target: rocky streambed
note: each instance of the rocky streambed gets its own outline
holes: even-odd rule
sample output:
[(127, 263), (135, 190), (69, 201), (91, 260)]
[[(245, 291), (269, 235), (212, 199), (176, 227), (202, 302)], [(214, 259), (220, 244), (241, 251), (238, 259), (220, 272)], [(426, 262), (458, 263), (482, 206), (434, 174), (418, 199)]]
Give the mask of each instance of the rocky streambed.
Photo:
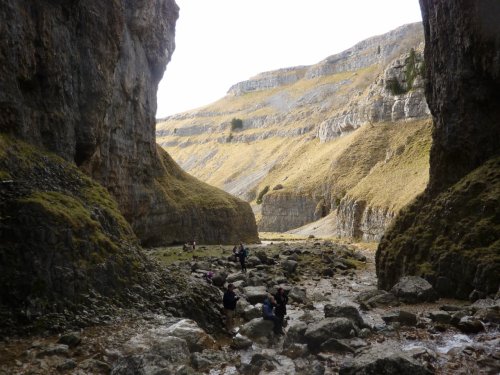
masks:
[[(488, 298), (471, 302), (439, 299), (426, 281), (418, 278), (404, 278), (389, 292), (377, 291), (372, 246), (340, 244), (329, 241), (311, 239), (306, 241), (251, 246), (247, 273), (240, 272), (238, 263), (233, 261), (230, 248), (219, 246), (203, 247), (195, 253), (183, 253), (178, 248), (156, 249), (150, 253), (161, 261), (169, 258), (166, 266), (171, 274), (182, 274), (192, 280), (185, 286), (207, 291), (205, 300), (196, 300), (199, 306), (190, 306), (194, 299), (184, 299), (189, 291), (182, 291), (174, 308), (149, 312), (131, 313), (133, 306), (124, 314), (114, 315), (96, 325), (78, 330), (32, 337), (4, 337), (0, 342), (0, 374), (309, 374), (433, 374), (496, 374), (500, 372), (500, 299)], [(285, 336), (275, 336), (270, 322), (261, 320), (261, 304), (267, 293), (275, 290), (282, 285), (289, 295), (288, 322)], [(237, 308), (238, 333), (234, 336), (224, 333), (222, 315), (215, 313), (221, 306), (222, 293), (228, 282), (234, 283), (241, 298)], [(204, 275), (209, 271), (213, 272), (212, 284), (205, 282)], [(172, 262), (176, 257), (185, 259)]]

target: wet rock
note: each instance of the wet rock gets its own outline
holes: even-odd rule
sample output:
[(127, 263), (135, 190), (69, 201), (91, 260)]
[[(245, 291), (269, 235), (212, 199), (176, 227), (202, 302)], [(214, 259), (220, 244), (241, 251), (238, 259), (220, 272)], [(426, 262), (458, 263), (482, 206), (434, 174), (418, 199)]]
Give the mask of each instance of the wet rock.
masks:
[(300, 288), (296, 286), (290, 290), (290, 291), (288, 295), (290, 300), (293, 302), (300, 303), (306, 303), (307, 301), (306, 291), (304, 288)]
[(282, 268), (286, 274), (293, 274), (296, 270), (298, 266), (298, 262), (294, 260), (286, 260), (281, 263)]
[(197, 370), (197, 374), (201, 372), (205, 372), (210, 369), (214, 368), (222, 364), (232, 361), (232, 358), (226, 353), (222, 351), (212, 350), (208, 349), (201, 352), (196, 352), (191, 355), (191, 364), (193, 368)]
[(213, 274), (212, 281), (212, 282), (215, 286), (219, 287), (223, 287), (226, 281), (227, 277), (227, 273), (223, 272), (216, 272), (214, 276)]
[(46, 347), (42, 347), (40, 352), (37, 353), (36, 357), (38, 358), (42, 358), (48, 356), (67, 356), (69, 351), (67, 350), (69, 349), (68, 345), (60, 344), (51, 344)]
[(273, 329), (273, 321), (265, 320), (261, 318), (256, 318), (247, 323), (240, 327), (240, 333), (252, 339), (255, 339), (269, 336)]
[(452, 314), (450, 323), (457, 326), (461, 319), (467, 316), (468, 316), (467, 312), (463, 310), (461, 310)]
[(92, 374), (109, 373), (112, 369), (110, 365), (106, 362), (97, 360), (97, 359), (90, 358), (81, 362), (78, 366), (78, 368), (84, 370), (88, 373)]
[(432, 372), (404, 353), (400, 352), (396, 352), (388, 348), (382, 347), (374, 348), (364, 352), (357, 356), (344, 362), (341, 367), (339, 373), (341, 375), (347, 375), (364, 374), (368, 375), (389, 374), (422, 375), (430, 375)]
[(284, 342), (284, 346), (286, 347), (296, 343), (305, 343), (305, 333), (307, 329), (308, 325), (305, 323), (300, 321), (296, 321), (291, 324), (288, 329)]
[(309, 325), (305, 333), (305, 340), (311, 350), (315, 350), (320, 348), (321, 344), (332, 338), (347, 338), (355, 336), (356, 329), (351, 321), (346, 318), (327, 318), (315, 323)]
[(399, 305), (397, 298), (393, 294), (383, 290), (374, 289), (372, 290), (364, 291), (356, 296), (355, 301), (359, 303), (361, 308), (365, 310), (372, 308), (383, 306), (395, 306)]
[(257, 375), (263, 372), (269, 372), (276, 369), (275, 359), (270, 355), (258, 353), (253, 355), (249, 364), (243, 364), (240, 368), (240, 373), (247, 375)]
[(252, 320), (256, 318), (262, 317), (262, 305), (263, 304), (259, 303), (254, 306), (255, 305), (250, 305), (246, 307), (243, 311), (243, 316), (246, 321), (248, 321)]
[(489, 299), (479, 299), (474, 302), (470, 307), (475, 310), (494, 307), (500, 307), (500, 301), (496, 301), (488, 298)]
[(245, 281), (247, 277), (247, 275), (243, 273), (239, 272), (235, 273), (233, 273), (228, 275), (226, 279), (227, 283), (233, 283), (237, 281)]
[(320, 345), (320, 351), (330, 351), (343, 352), (347, 352), (354, 353), (355, 349), (348, 345), (345, 341), (337, 339), (332, 338), (327, 340)]
[(285, 347), (283, 351), (282, 350), (282, 354), (292, 359), (295, 359), (306, 356), (308, 353), (308, 348), (307, 344), (295, 343), (294, 343)]
[(433, 322), (440, 323), (449, 324), (451, 321), (451, 315), (448, 313), (444, 311), (440, 310), (436, 311), (433, 311), (429, 313), (429, 317)]
[(245, 295), (248, 301), (253, 305), (257, 304), (258, 303), (263, 303), (263, 301), (267, 298), (268, 294), (267, 290), (265, 286), (248, 286), (243, 288), (243, 292)]
[(166, 335), (173, 336), (185, 340), (187, 344), (190, 351), (193, 352), (200, 351), (206, 349), (213, 348), (215, 345), (215, 340), (199, 327), (195, 321), (187, 319), (183, 319), (178, 322), (171, 325), (164, 331)]
[(232, 340), (230, 346), (233, 349), (237, 350), (241, 350), (246, 349), (252, 346), (253, 342), (248, 338), (240, 334), (237, 334)]
[(145, 354), (132, 355), (119, 359), (112, 369), (111, 375), (127, 375), (136, 374), (138, 375), (155, 374), (169, 375), (174, 373), (171, 363), (166, 359), (161, 356), (149, 353)]
[(463, 307), (454, 305), (442, 305), (441, 307), (440, 305), (440, 310), (446, 311), (447, 312), (454, 312), (463, 310)]
[(417, 323), (417, 319), (416, 315), (410, 312), (405, 311), (401, 310), (395, 310), (381, 316), (381, 317), (387, 325), (388, 324), (396, 322), (401, 324), (402, 325), (411, 326), (415, 326)]
[(81, 336), (79, 332), (71, 332), (61, 336), (58, 341), (59, 344), (62, 344), (67, 345), (72, 348), (75, 347), (80, 344), (81, 340)]
[(56, 365), (56, 369), (61, 372), (63, 372), (68, 371), (73, 369), (77, 366), (76, 362), (72, 359), (65, 359)]
[(484, 308), (480, 309), (476, 311), (475, 315), (474, 313), (474, 318), (478, 319), (484, 322), (489, 322), (491, 323), (500, 324), (500, 310), (499, 308), (495, 306), (496, 307)]
[(261, 262), (259, 258), (255, 256), (250, 256), (246, 259), (246, 263), (247, 267), (256, 267), (256, 266), (261, 264)]
[(431, 302), (437, 300), (437, 295), (431, 284), (423, 278), (416, 276), (405, 276), (400, 279), (397, 284), (392, 287), (391, 292), (402, 301), (408, 303), (413, 303), (424, 302), (428, 301)]
[(363, 320), (358, 310), (355, 306), (351, 305), (347, 305), (335, 306), (328, 304), (324, 306), (324, 313), (326, 318), (333, 317), (343, 317), (348, 319), (352, 321), (356, 326), (360, 328), (367, 327), (367, 324)]
[(484, 326), (481, 321), (473, 317), (468, 316), (464, 316), (466, 317), (461, 318), (457, 325), (457, 329), (458, 327), (462, 332), (467, 333), (477, 333), (485, 330)]

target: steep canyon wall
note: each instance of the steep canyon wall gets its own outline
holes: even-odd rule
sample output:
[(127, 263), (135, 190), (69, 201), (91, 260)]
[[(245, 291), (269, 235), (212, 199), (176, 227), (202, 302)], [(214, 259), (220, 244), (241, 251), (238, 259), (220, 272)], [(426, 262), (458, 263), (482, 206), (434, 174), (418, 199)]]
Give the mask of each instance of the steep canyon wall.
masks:
[(464, 298), (497, 293), (500, 283), (500, 170), (499, 166), (500, 138), (500, 40), (500, 3), (491, 0), (469, 1), (421, 0), (426, 43), (425, 51), (426, 71), (426, 96), (434, 119), (433, 140), (430, 158), (430, 176), (429, 185), (425, 192), (397, 218), (393, 227), (384, 237), (377, 252), (377, 271), (381, 288), (390, 288), (402, 275), (419, 274), (430, 280), (441, 294)]
[[(166, 171), (162, 153), (157, 150), (155, 136), (156, 90), (165, 68), (174, 50), (175, 23), (178, 16), (178, 8), (173, 0), (124, 2), (87, 1), (83, 3), (43, 1), (4, 1), (1, 10), (2, 55), (0, 105), (0, 129), (56, 154), (74, 163), (108, 189), (118, 202), (122, 212), (144, 244), (151, 245), (196, 238), (200, 241), (217, 243), (242, 239), (257, 240), (256, 230), (250, 209), (246, 203), (222, 194), (187, 177), (175, 182), (167, 178), (179, 175), (176, 164), (170, 161)], [(219, 203), (205, 205), (200, 196), (189, 198), (190, 184), (198, 184), (197, 191), (203, 190), (202, 197)], [(221, 216), (234, 222), (213, 229), (212, 220), (219, 221)], [(186, 191), (177, 197), (174, 189)]]

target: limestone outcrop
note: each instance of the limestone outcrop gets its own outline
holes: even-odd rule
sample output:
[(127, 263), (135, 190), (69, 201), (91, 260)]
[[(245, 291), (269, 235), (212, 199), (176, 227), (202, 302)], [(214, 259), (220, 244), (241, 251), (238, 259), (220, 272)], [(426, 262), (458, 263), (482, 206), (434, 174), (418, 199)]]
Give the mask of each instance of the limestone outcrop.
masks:
[[(168, 163), (169, 170), (165, 169), (164, 156), (156, 149), (155, 136), (156, 90), (165, 68), (174, 50), (175, 23), (178, 16), (178, 8), (173, 0), (139, 1), (132, 4), (125, 1), (106, 2), (91, 0), (84, 3), (54, 3), (50, 1), (5, 1), (0, 8), (0, 20), (2, 64), (0, 71), (0, 131), (13, 135), (54, 153), (75, 164), (108, 189), (118, 202), (120, 209), (144, 245), (151, 245), (192, 238), (206, 242), (236, 241), (243, 236), (248, 241), (257, 239), (256, 228), (247, 204), (239, 200), (220, 193), (212, 197), (213, 189), (207, 188), (202, 195), (207, 201), (175, 192), (191, 190), (187, 178), (169, 181), (169, 177), (180, 176), (181, 172), (173, 162)], [(242, 216), (236, 221), (245, 226), (239, 228), (235, 226), (211, 227), (213, 218), (217, 222), (221, 216), (228, 218)], [(216, 201), (217, 211), (212, 212), (210, 199)]]
[(497, 293), (500, 283), (500, 231), (498, 226), (500, 190), (499, 160), (500, 130), (500, 109), (498, 105), (500, 97), (500, 25), (496, 21), (500, 15), (500, 6), (497, 2), (484, 0), (475, 2), (461, 0), (453, 2), (420, 0), (425, 32), (426, 97), (434, 118), (433, 141), (430, 157), (430, 181), (425, 193), (399, 215), (392, 228), (384, 237), (377, 251), (377, 271), (380, 287), (389, 289), (404, 275), (421, 275), (430, 281), (442, 295), (450, 295), (464, 298)]

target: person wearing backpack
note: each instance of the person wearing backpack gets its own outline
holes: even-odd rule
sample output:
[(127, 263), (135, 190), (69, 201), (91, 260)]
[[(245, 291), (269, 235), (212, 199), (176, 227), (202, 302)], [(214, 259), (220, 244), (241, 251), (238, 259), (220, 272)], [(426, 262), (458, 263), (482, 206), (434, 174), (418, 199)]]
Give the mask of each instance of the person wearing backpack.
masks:
[(241, 267), (241, 271), (245, 273), (247, 272), (246, 263), (246, 258), (248, 254), (248, 251), (240, 241), (240, 243), (238, 255)]

